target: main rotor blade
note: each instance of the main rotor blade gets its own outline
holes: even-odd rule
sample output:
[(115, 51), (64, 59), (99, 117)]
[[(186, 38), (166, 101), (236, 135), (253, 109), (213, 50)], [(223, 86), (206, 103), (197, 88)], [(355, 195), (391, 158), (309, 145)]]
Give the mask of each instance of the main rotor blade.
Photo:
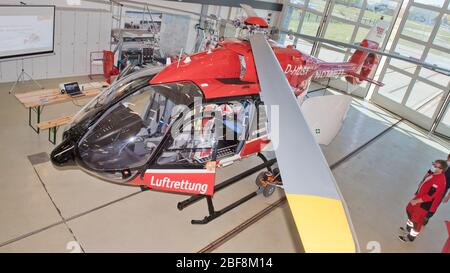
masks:
[(246, 13), (248, 17), (258, 17), (258, 16), (255, 10), (250, 5), (244, 4), (240, 4), (240, 5), (244, 10)]
[(352, 48), (352, 49), (364, 51), (375, 54), (404, 61), (415, 64), (445, 75), (450, 77), (450, 70), (445, 68), (440, 67), (436, 65), (425, 62), (420, 61), (412, 58), (393, 53), (389, 53), (364, 47), (358, 45), (354, 45), (324, 38), (318, 37), (302, 34), (297, 33), (293, 33), (289, 31), (281, 30), (282, 33), (294, 36), (298, 38), (313, 41), (339, 46), (347, 48)]
[[(353, 252), (359, 250), (354, 238), (350, 219), (346, 212), (346, 208), (333, 176), (320, 148), (310, 130), (284, 73), (273, 51), (262, 33), (257, 33), (249, 36), (261, 89), (261, 98), (268, 107), (268, 118), (271, 129), (278, 124), (279, 131), (271, 130), (270, 134), (289, 204), (305, 251), (310, 252)], [(279, 120), (272, 117), (274, 111), (271, 107), (279, 107)]]

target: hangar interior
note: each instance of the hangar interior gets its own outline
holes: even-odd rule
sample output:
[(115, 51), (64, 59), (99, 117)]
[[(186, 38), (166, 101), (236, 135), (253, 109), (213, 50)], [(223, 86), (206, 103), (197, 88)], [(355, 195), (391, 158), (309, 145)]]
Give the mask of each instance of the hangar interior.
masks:
[[(105, 50), (113, 53), (113, 61), (121, 71), (131, 62), (145, 63), (147, 49), (140, 44), (150, 44), (151, 54), (161, 54), (153, 59), (197, 53), (222, 38), (235, 37), (235, 27), (211, 18), (232, 20), (246, 15), (239, 2), (252, 5), (259, 16), (278, 28), (277, 42), (328, 62), (348, 62), (355, 50), (315, 41), (309, 41), (291, 34), (306, 34), (349, 44), (359, 44), (381, 16), (390, 27), (379, 49), (450, 70), (450, 0), (87, 1), (2, 1), (1, 5), (54, 5), (54, 45), (51, 54), (0, 59), (0, 252), (304, 252), (283, 188), (277, 188), (268, 198), (260, 194), (205, 225), (191, 225), (191, 220), (203, 218), (208, 209), (205, 202), (198, 202), (180, 211), (176, 204), (188, 196), (108, 183), (79, 169), (60, 170), (51, 164), (50, 153), (62, 141), (63, 126), (41, 128), (38, 134), (36, 122), (64, 123), (93, 98), (79, 97), (50, 103), (53, 97), (37, 95), (37, 104), (28, 105), (24, 94), (59, 89), (61, 84), (77, 82), (84, 88), (102, 86), (109, 76), (104, 74)], [(383, 87), (366, 81), (354, 86), (343, 78), (315, 80), (308, 87), (308, 99), (328, 95), (351, 95), (351, 104), (341, 129), (330, 144), (320, 146), (347, 205), (361, 252), (440, 252), (448, 235), (444, 222), (450, 220), (450, 203), (443, 203), (414, 243), (403, 243), (398, 240), (398, 228), (406, 223), (405, 208), (434, 159), (445, 159), (450, 152), (450, 77), (438, 71), (409, 62), (383, 56), (373, 72), (373, 79), (384, 83)], [(255, 191), (256, 173), (213, 195), (218, 209), (234, 201), (244, 193)], [(216, 172), (216, 184), (261, 163), (257, 157), (246, 158)], [(7, 17), (0, 6), (0, 18)], [(0, 45), (0, 51), (11, 44)], [(291, 155), (294, 162), (298, 154)]]

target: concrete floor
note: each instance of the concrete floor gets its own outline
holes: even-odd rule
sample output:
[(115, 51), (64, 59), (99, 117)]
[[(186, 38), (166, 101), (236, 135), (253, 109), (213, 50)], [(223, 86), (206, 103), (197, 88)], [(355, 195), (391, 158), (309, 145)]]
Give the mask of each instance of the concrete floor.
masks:
[[(27, 156), (44, 152), (49, 153), (54, 146), (47, 141), (47, 133), (36, 134), (27, 125), (28, 112), (8, 92), (10, 84), (0, 84), (0, 114), (2, 115), (0, 137), (0, 252), (68, 252), (78, 250), (88, 252), (134, 251), (153, 252), (197, 252), (282, 197), (283, 193), (281, 189), (269, 198), (258, 196), (205, 226), (190, 225), (190, 219), (200, 219), (206, 214), (205, 202), (200, 202), (179, 212), (175, 205), (186, 196), (152, 191), (141, 192), (138, 188), (125, 187), (103, 182), (80, 171), (60, 171), (53, 168), (49, 162), (43, 162), (32, 165)], [(425, 132), (406, 122), (398, 122), (399, 118), (367, 102), (354, 99), (346, 121), (340, 133), (328, 147), (322, 147), (348, 205), (362, 251), (370, 251), (373, 245), (379, 246), (382, 252), (436, 252), (440, 250), (447, 236), (443, 221), (450, 218), (450, 205), (444, 203), (415, 244), (401, 244), (396, 238), (398, 227), (404, 224), (405, 218), (404, 208), (415, 190), (419, 180), (435, 158), (445, 158), (449, 150), (449, 143), (437, 138), (428, 138)], [(214, 252), (301, 252), (292, 218), (288, 206), (284, 204), (217, 248)], [(214, 199), (218, 208), (255, 189), (253, 175), (244, 182), (236, 184), (218, 193)], [(45, 107), (43, 120), (74, 113), (80, 108), (72, 102)], [(259, 163), (257, 157), (243, 161), (218, 173), (219, 181)], [(385, 130), (385, 134), (346, 161), (340, 160)], [(87, 77), (40, 81), (46, 88), (55, 87), (60, 82), (72, 80), (87, 81)], [(19, 85), (17, 92), (24, 92), (35, 89), (30, 83)], [(80, 100), (77, 104), (81, 105), (87, 101)], [(313, 95), (322, 95), (321, 91)]]

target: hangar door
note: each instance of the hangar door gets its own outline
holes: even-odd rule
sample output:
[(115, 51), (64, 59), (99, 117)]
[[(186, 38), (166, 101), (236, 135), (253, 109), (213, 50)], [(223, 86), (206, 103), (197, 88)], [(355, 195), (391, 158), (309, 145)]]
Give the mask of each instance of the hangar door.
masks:
[[(387, 59), (378, 79), (385, 83), (385, 87), (376, 87), (371, 100), (375, 103), (428, 130), (432, 129), (450, 137), (450, 114), (447, 108), (450, 85), (450, 77), (406, 62), (392, 59)], [(450, 69), (450, 19), (449, 0), (410, 0), (407, 4), (404, 15), (400, 22), (399, 30), (394, 39), (390, 52), (395, 53)]]

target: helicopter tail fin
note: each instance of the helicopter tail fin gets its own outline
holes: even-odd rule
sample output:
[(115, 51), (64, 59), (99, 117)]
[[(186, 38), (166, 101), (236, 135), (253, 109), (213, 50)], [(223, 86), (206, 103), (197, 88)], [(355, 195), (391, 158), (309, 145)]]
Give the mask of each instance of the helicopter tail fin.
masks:
[(379, 46), (376, 49), (382, 44), (386, 35), (387, 31), (389, 27), (389, 23), (383, 20), (382, 16), (371, 29), (366, 37), (363, 41), (365, 40), (370, 41), (377, 44)]
[[(356, 50), (349, 60), (349, 62), (355, 65), (354, 71), (345, 77), (347, 81), (353, 84), (358, 84), (362, 81), (369, 79), (373, 71), (379, 63), (379, 56), (375, 54), (359, 50)], [(361, 47), (369, 48), (371, 49), (378, 50), (382, 44), (386, 35), (386, 33), (389, 27), (389, 23), (383, 20), (383, 16), (372, 28), (364, 40), (360, 44)]]

